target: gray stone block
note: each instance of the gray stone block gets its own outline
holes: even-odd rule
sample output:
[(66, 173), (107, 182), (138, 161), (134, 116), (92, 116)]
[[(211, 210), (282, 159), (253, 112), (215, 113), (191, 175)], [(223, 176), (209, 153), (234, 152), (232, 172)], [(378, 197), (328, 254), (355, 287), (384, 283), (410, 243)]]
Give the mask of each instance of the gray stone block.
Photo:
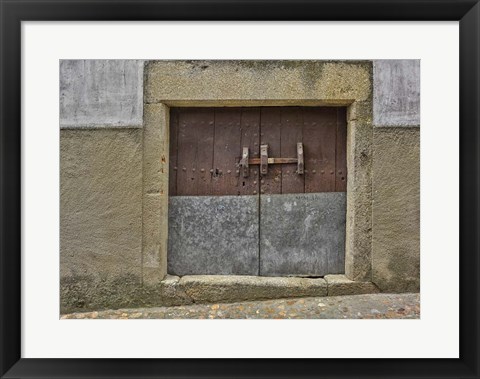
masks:
[(378, 293), (379, 289), (371, 282), (366, 282), (354, 281), (350, 280), (344, 275), (327, 275), (323, 278), (326, 280), (328, 288), (328, 296), (336, 296), (353, 295), (374, 293)]
[(60, 124), (62, 128), (115, 127), (141, 127), (143, 120), (143, 61), (133, 60), (60, 60)]
[(211, 274), (224, 275), (258, 275), (258, 231), (259, 209), (257, 196), (175, 196), (169, 198), (169, 235), (167, 260), (168, 264), (168, 273), (175, 275), (207, 275)]
[(373, 64), (374, 87), (373, 118), (375, 126), (420, 126), (420, 60), (375, 60)]
[(196, 275), (194, 276), (186, 276), (181, 278), (179, 284), (188, 296), (196, 303), (229, 302), (248, 300), (254, 300), (284, 298), (295, 297), (306, 297), (327, 296), (327, 284), (325, 280), (320, 278), (315, 279), (303, 278), (271, 278), (255, 276), (212, 276)]
[(262, 195), (261, 200), (260, 270), (260, 275), (269, 276), (301, 275), (308, 276), (321, 276), (327, 274), (343, 273), (345, 269), (345, 237), (346, 215), (346, 192), (332, 192), (330, 193), (292, 194), (272, 195)]

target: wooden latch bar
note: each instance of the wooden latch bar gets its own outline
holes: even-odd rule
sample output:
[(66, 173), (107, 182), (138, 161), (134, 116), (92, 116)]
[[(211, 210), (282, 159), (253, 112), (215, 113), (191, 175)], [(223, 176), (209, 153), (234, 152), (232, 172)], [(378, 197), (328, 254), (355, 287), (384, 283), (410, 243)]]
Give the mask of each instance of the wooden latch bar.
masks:
[(248, 177), (249, 175), (249, 148), (247, 147), (243, 147), (242, 157), (239, 163), (239, 167), (243, 168), (242, 169), (243, 178), (244, 177)]
[(268, 173), (268, 145), (261, 145), (260, 148), (260, 174), (265, 175)]
[(268, 157), (268, 145), (260, 145), (260, 158), (249, 158), (249, 151), (248, 147), (243, 147), (242, 157), (238, 165), (242, 169), (243, 177), (249, 177), (249, 165), (260, 165), (260, 174), (265, 175), (268, 173), (268, 164), (288, 164), (297, 163), (297, 174), (301, 175), (304, 174), (304, 160), (303, 143), (299, 142), (297, 144), (297, 158), (278, 158)]
[(300, 175), (304, 174), (304, 162), (303, 147), (303, 143), (299, 142), (298, 144), (297, 142), (297, 160), (298, 158), (297, 167), (297, 174), (301, 174)]

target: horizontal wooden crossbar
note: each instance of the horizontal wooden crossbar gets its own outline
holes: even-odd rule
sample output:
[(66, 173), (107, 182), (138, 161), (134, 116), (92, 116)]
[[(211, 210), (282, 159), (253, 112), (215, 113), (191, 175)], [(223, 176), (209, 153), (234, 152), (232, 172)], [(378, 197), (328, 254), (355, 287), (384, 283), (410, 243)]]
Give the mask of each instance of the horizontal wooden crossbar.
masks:
[[(268, 164), (281, 164), (298, 163), (298, 159), (296, 158), (268, 158)], [(256, 165), (261, 163), (261, 158), (250, 158), (248, 161), (249, 165)]]

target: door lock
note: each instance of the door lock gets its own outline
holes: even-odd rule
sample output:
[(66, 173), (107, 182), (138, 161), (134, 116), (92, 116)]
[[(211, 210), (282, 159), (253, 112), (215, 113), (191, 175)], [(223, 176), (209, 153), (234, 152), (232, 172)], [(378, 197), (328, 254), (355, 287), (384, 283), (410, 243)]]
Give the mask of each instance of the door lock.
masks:
[(304, 174), (304, 156), (303, 143), (298, 141), (297, 146), (297, 158), (274, 158), (268, 157), (268, 145), (266, 144), (260, 146), (260, 158), (249, 158), (249, 147), (243, 147), (242, 153), (242, 157), (238, 163), (238, 167), (242, 169), (243, 177), (249, 177), (249, 165), (260, 165), (260, 175), (267, 175), (268, 171), (268, 164), (286, 164), (297, 163), (297, 169), (296, 173), (300, 175)]

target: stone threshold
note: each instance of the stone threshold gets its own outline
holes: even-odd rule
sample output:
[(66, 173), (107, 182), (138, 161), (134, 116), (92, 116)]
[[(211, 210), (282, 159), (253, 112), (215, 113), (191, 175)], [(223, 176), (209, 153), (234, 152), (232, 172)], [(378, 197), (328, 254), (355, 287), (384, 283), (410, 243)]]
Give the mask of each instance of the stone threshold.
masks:
[(344, 275), (327, 275), (323, 278), (279, 277), (246, 276), (224, 275), (190, 275), (181, 277), (168, 275), (160, 284), (161, 297), (165, 303), (180, 305), (196, 303), (225, 303), (243, 301), (306, 297), (339, 296), (345, 295), (368, 294), (380, 292), (377, 286), (370, 282), (351, 281)]

